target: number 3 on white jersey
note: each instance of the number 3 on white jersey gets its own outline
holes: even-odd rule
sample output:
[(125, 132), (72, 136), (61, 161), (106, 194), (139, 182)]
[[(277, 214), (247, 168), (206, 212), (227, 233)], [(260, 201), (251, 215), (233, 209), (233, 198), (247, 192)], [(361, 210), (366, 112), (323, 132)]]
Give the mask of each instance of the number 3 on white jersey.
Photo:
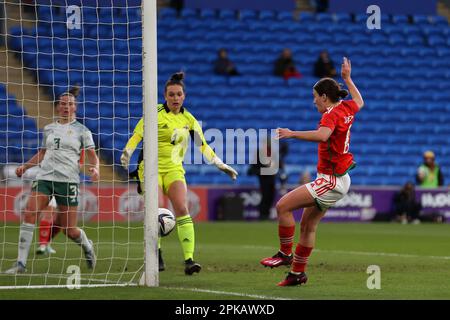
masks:
[(345, 142), (343, 154), (345, 154), (349, 152), (349, 148), (350, 136), (350, 130), (353, 124), (351, 124), (348, 129)]

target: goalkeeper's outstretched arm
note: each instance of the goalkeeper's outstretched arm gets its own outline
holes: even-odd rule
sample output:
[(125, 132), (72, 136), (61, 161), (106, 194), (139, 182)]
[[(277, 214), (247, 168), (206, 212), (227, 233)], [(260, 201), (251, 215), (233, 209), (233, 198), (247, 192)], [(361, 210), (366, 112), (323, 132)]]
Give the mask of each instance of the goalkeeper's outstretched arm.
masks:
[(218, 169), (222, 171), (228, 175), (235, 181), (238, 175), (235, 169), (230, 166), (226, 164), (219, 158), (208, 144), (207, 144), (201, 129), (197, 121), (195, 121), (194, 128), (191, 132), (191, 136), (193, 136), (194, 142), (199, 148), (200, 151), (210, 163), (214, 164)]
[(46, 149), (42, 148), (29, 160), (24, 164), (20, 166), (16, 169), (16, 174), (19, 178), (20, 177), (30, 168), (39, 165), (40, 163), (44, 158), (46, 151)]
[(220, 170), (229, 175), (235, 181), (238, 175), (237, 171), (230, 166), (224, 163), (223, 162), (214, 152), (210, 147), (208, 144), (200, 146), (200, 150), (205, 157)]

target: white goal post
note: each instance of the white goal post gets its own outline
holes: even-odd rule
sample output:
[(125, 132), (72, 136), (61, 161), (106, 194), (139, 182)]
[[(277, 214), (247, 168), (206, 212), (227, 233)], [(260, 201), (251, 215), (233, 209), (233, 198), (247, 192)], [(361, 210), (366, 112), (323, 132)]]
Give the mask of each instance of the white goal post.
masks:
[[(158, 151), (157, 116), (158, 93), (157, 56), (157, 0), (41, 0), (29, 1), (5, 0), (4, 16), (0, 15), (0, 23), (4, 29), (5, 43), (0, 43), (0, 162), (0, 289), (13, 289), (66, 288), (78, 272), (80, 279), (74, 282), (77, 288), (138, 286), (159, 287), (158, 254)], [(35, 226), (25, 273), (11, 275), (3, 273), (16, 262), (23, 212), (37, 170), (30, 170), (27, 176), (20, 178), (15, 177), (15, 168), (29, 160), (41, 148), (44, 126), (56, 120), (55, 100), (75, 84), (81, 88), (77, 101), (77, 120), (92, 132), (95, 145), (102, 162), (100, 166), (100, 183), (93, 183), (85, 174), (80, 184), (78, 215), (78, 225), (93, 242), (98, 264), (92, 269), (88, 269), (82, 248), (61, 233), (49, 242), (57, 253), (38, 253), (41, 215)], [(137, 194), (136, 183), (128, 178), (128, 172), (121, 168), (119, 156), (141, 115), (144, 121), (143, 153), (145, 167), (144, 196)], [(139, 151), (136, 150), (130, 162), (130, 171), (136, 168)], [(36, 6), (27, 5), (34, 2)]]
[(158, 265), (158, 250), (157, 246), (158, 238), (158, 221), (157, 217), (158, 207), (158, 152), (157, 107), (158, 98), (157, 57), (157, 0), (142, 0), (143, 43), (143, 93), (144, 97), (143, 101), (144, 111), (144, 153), (145, 199), (145, 213), (144, 230), (145, 252), (145, 286), (158, 286), (159, 282)]

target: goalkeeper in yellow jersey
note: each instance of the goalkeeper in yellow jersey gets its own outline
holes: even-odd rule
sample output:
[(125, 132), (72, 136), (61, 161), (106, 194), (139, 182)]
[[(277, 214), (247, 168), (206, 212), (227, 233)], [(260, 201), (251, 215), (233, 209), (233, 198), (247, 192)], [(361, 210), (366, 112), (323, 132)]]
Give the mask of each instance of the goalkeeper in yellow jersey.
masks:
[[(183, 164), (184, 155), (187, 149), (189, 138), (193, 138), (195, 143), (208, 161), (235, 180), (238, 174), (233, 168), (222, 162), (208, 145), (205, 140), (201, 127), (193, 115), (182, 106), (185, 99), (185, 87), (183, 81), (184, 73), (176, 73), (166, 82), (164, 94), (166, 103), (158, 105), (158, 169), (159, 203), (163, 204), (163, 195), (167, 195), (171, 202), (176, 216), (178, 237), (183, 250), (185, 263), (185, 274), (190, 275), (201, 270), (201, 266), (194, 261), (195, 233), (192, 219), (189, 214), (187, 204), (187, 189)], [(121, 159), (122, 166), (127, 169), (133, 152), (143, 138), (143, 118), (138, 123), (122, 154)], [(142, 151), (138, 161), (137, 177), (139, 181), (139, 191), (142, 195), (144, 189), (144, 167)], [(159, 267), (160, 271), (164, 270), (164, 263), (161, 256), (161, 250), (159, 250)]]

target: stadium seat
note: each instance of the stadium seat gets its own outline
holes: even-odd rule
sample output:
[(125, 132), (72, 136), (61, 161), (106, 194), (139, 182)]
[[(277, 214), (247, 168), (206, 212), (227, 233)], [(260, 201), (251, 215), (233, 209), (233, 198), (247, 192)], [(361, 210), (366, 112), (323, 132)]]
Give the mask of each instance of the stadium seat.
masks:
[(448, 27), (449, 25), (447, 18), (444, 17), (439, 15), (436, 15), (432, 17), (432, 20), (435, 25), (444, 27)]
[(236, 18), (236, 12), (234, 10), (224, 9), (219, 11), (219, 18), (222, 20), (235, 20)]
[(333, 15), (328, 13), (317, 13), (315, 16), (316, 21), (323, 24), (329, 23), (333, 23), (334, 22)]
[(212, 20), (216, 18), (216, 11), (212, 9), (201, 9), (200, 12), (199, 17), (206, 20)]
[(240, 20), (244, 21), (255, 20), (257, 19), (257, 12), (253, 10), (249, 10), (245, 9), (239, 11), (239, 16)]
[(315, 17), (313, 13), (309, 12), (300, 12), (299, 17), (300, 24), (301, 23), (313, 23), (315, 19)]
[(270, 22), (276, 19), (276, 15), (274, 11), (270, 10), (262, 10), (262, 12), (261, 10), (258, 17), (260, 19), (258, 20)]
[(433, 47), (440, 46), (440, 45), (445, 46), (447, 45), (447, 40), (445, 37), (441, 36), (435, 36), (433, 35), (428, 37), (428, 44)]
[(336, 13), (334, 16), (335, 21), (338, 23), (343, 24), (347, 24), (352, 22), (352, 19), (350, 14), (346, 13)]
[(424, 39), (422, 36), (416, 35), (411, 35), (406, 38), (406, 43), (410, 46), (423, 46), (424, 44)]
[(428, 16), (424, 15), (413, 15), (412, 17), (415, 24), (419, 26), (428, 25), (430, 25), (431, 24), (430, 19)]
[(375, 33), (369, 37), (371, 38), (369, 39), (370, 43), (375, 44), (373, 45), (385, 44), (387, 43), (389, 38), (388, 37), (387, 35), (380, 33)]
[(197, 10), (189, 8), (184, 8), (181, 12), (180, 17), (184, 19), (192, 19), (197, 17)]
[(395, 14), (393, 15), (392, 16), (392, 20), (393, 24), (398, 25), (405, 25), (409, 24), (409, 20), (408, 16), (404, 15), (399, 15)]
[(159, 12), (159, 18), (162, 20), (167, 19), (171, 19), (176, 18), (177, 14), (176, 10), (171, 8), (161, 8)]
[(276, 16), (279, 21), (290, 22), (294, 19), (293, 13), (290, 11), (279, 11), (276, 15)]

